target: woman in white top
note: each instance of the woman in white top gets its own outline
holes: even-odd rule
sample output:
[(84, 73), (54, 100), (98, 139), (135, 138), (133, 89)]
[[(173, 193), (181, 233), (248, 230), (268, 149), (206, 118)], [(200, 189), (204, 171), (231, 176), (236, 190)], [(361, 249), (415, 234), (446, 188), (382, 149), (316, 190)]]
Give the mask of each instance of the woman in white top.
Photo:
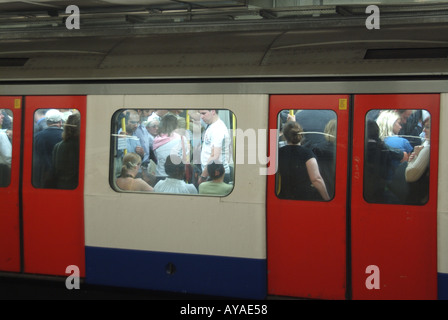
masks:
[(156, 192), (168, 193), (185, 194), (198, 194), (196, 187), (192, 184), (188, 184), (183, 180), (185, 176), (185, 164), (183, 164), (181, 158), (175, 155), (169, 155), (165, 160), (165, 170), (168, 176), (165, 180), (161, 180), (155, 185), (154, 190)]
[(154, 139), (153, 145), (153, 149), (157, 159), (156, 176), (159, 180), (168, 176), (165, 170), (165, 161), (168, 155), (177, 155), (181, 157), (183, 153), (183, 147), (185, 150), (185, 154), (189, 154), (188, 144), (185, 138), (175, 132), (178, 125), (176, 116), (170, 114), (166, 114), (161, 120), (159, 127), (158, 135)]

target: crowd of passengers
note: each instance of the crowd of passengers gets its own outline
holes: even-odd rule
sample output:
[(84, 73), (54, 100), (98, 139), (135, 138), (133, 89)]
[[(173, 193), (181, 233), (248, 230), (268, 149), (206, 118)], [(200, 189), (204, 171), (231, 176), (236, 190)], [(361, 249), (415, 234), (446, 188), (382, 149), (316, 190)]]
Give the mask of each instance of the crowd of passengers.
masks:
[[(118, 135), (125, 138), (126, 147), (117, 151), (121, 170), (117, 176), (116, 185), (122, 190), (176, 193), (193, 193), (226, 195), (232, 190), (233, 184), (229, 163), (231, 148), (228, 127), (220, 118), (217, 110), (188, 110), (189, 124), (180, 110), (126, 110), (118, 120)], [(364, 183), (364, 197), (368, 202), (389, 203), (424, 204), (428, 200), (430, 139), (431, 116), (426, 110), (372, 110), (367, 114), (365, 138)], [(277, 196), (284, 199), (329, 200), (333, 198), (335, 190), (336, 114), (331, 110), (302, 110), (292, 114), (286, 110), (281, 113), (281, 134), (279, 142), (279, 153), (277, 179)], [(80, 115), (75, 109), (40, 109), (35, 112), (35, 122), (33, 144), (33, 185), (38, 188), (75, 189), (78, 184)], [(7, 186), (10, 181), (12, 150), (12, 113), (0, 109), (0, 186)]]
[(228, 127), (221, 119), (217, 110), (189, 110), (187, 119), (186, 111), (176, 110), (149, 110), (131, 109), (123, 112), (117, 117), (117, 140), (121, 139), (125, 143), (117, 143), (116, 167), (121, 169), (116, 175), (116, 185), (120, 190), (185, 194), (203, 194), (226, 195), (230, 193), (233, 187), (229, 163), (230, 153), (230, 139)]
[[(428, 200), (429, 180), (430, 126), (431, 121), (430, 114), (425, 110), (372, 110), (367, 115), (365, 139), (364, 178), (364, 197), (366, 201), (376, 203), (390, 203), (423, 204)], [(301, 200), (329, 200), (333, 198), (335, 190), (335, 173), (336, 135), (337, 125), (335, 112), (328, 110), (301, 110), (293, 113), (286, 110), (280, 113), (282, 133), (279, 141), (278, 162), (278, 170), (276, 180), (276, 190), (278, 198)]]

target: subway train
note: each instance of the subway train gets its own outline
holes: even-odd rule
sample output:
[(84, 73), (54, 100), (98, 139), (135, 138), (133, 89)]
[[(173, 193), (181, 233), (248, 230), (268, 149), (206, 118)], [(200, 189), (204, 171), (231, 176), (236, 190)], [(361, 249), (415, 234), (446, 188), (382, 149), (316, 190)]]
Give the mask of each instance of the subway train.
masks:
[[(68, 278), (74, 265), (86, 283), (115, 286), (231, 297), (263, 299), (269, 295), (324, 299), (434, 299), (446, 297), (446, 204), (444, 198), (447, 183), (442, 178), (448, 168), (443, 158), (448, 150), (442, 139), (447, 105), (447, 93), (339, 94), (196, 94), (171, 94), (100, 95), (29, 95), (0, 97), (1, 108), (12, 121), (11, 134), (12, 156), (9, 177), (2, 173), (1, 271), (10, 274), (49, 275)], [(122, 157), (118, 151), (129, 148), (118, 141), (126, 136), (120, 133), (121, 121), (119, 116), (132, 110), (153, 110), (180, 111), (179, 115), (185, 115), (213, 108), (228, 127), (229, 163), (232, 168), (230, 192), (217, 195), (125, 190), (117, 186)], [(424, 190), (416, 195), (404, 180), (395, 188), (370, 170), (371, 158), (376, 158), (369, 153), (368, 121), (373, 110), (383, 114), (388, 110), (412, 110), (412, 116), (422, 110), (430, 120), (430, 152), (426, 183), (420, 182)], [(284, 187), (276, 159), (282, 146), (282, 127), (290, 113), (298, 123), (303, 117), (303, 140), (311, 142), (310, 136), (325, 137), (324, 125), (332, 119), (337, 122), (331, 135), (333, 144), (329, 178), (326, 182), (329, 199), (298, 194), (296, 198), (281, 197), (278, 189)], [(35, 174), (39, 169), (36, 141), (37, 115), (41, 109), (56, 109), (80, 115), (78, 176), (74, 185), (41, 184)], [(319, 151), (302, 143), (316, 154), (322, 176), (324, 171)], [(272, 83), (265, 86), (291, 89), (295, 84)], [(380, 198), (370, 191), (372, 184), (382, 189)], [(395, 200), (382, 195), (387, 192), (396, 195)], [(413, 84), (424, 90), (426, 81)], [(253, 84), (240, 84), (250, 91)], [(363, 91), (359, 84), (347, 84)], [(427, 88), (432, 92), (439, 81)], [(382, 159), (376, 165), (387, 166)], [(165, 90), (172, 91), (169, 83)]]
[[(67, 30), (49, 34), (45, 39), (37, 32), (9, 33), (0, 52), (2, 58), (0, 66), (0, 157), (0, 276), (17, 277), (79, 279), (88, 284), (245, 299), (288, 298), (352, 300), (387, 299), (448, 299), (448, 162), (448, 143), (443, 140), (448, 133), (447, 25), (444, 18), (424, 17), (383, 16), (380, 30), (366, 30), (363, 19), (353, 17), (333, 26), (334, 20), (268, 23), (264, 25), (236, 23), (229, 27), (203, 24), (196, 32), (186, 23), (184, 31), (175, 25), (128, 29), (81, 27), (81, 37)], [(151, 149), (135, 132), (140, 129), (148, 139), (154, 114), (159, 115), (158, 130), (174, 117), (177, 143), (174, 153), (184, 161), (175, 163), (171, 148), (166, 158), (154, 140)], [(214, 183), (207, 166), (211, 155), (224, 156), (225, 190), (211, 195), (200, 191), (202, 185)], [(210, 127), (217, 118), (225, 129), (220, 131), (222, 145), (206, 157), (202, 152), (214, 145)], [(57, 130), (59, 141), (47, 149), (46, 165), (40, 144), (45, 130)], [(285, 160), (284, 151), (293, 145), (307, 154), (300, 165)], [(183, 169), (181, 178), (157, 173), (162, 164)], [(170, 178), (192, 192), (160, 188)], [(60, 153), (56, 150), (68, 150), (69, 132), (76, 128), (71, 153)], [(416, 163), (420, 163), (420, 175), (410, 179)], [(291, 129), (301, 141), (290, 142)], [(64, 165), (57, 175), (56, 163)], [(135, 187), (121, 183), (123, 177)], [(147, 189), (136, 189), (136, 181)], [(157, 130), (154, 139), (163, 135)]]

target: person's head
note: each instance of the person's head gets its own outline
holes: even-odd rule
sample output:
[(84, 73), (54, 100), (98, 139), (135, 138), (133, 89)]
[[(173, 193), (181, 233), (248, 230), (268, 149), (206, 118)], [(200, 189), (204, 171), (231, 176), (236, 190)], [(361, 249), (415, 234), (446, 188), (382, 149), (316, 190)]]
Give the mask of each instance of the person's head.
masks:
[(303, 130), (302, 128), (297, 122), (293, 121), (288, 121), (285, 125), (283, 129), (283, 134), (286, 140), (289, 144), (299, 144), (302, 139), (302, 134)]
[(218, 114), (216, 110), (200, 110), (201, 119), (207, 124), (211, 124), (217, 120), (218, 118)]
[(379, 128), (377, 122), (373, 120), (368, 120), (366, 124), (366, 131), (367, 139), (372, 140), (378, 141), (379, 139)]
[(431, 122), (431, 118), (428, 112), (425, 112), (427, 113), (423, 115), (423, 131), (425, 135), (425, 139), (427, 140), (430, 140)]
[(45, 118), (48, 126), (56, 126), (60, 127), (62, 124), (62, 114), (59, 110), (55, 109), (49, 109), (45, 114)]
[(172, 132), (177, 128), (178, 124), (176, 116), (175, 116), (171, 114), (165, 114), (167, 115), (163, 116), (160, 122), (158, 130), (158, 134), (164, 134), (171, 135)]
[(126, 133), (131, 134), (136, 130), (139, 125), (140, 119), (140, 117), (136, 110), (128, 110), (126, 113)]
[(377, 123), (379, 128), (379, 135), (381, 139), (383, 139), (390, 136), (398, 134), (401, 128), (401, 119), (399, 115), (396, 111), (391, 110), (387, 110), (381, 112), (377, 119)]
[(139, 168), (141, 164), (141, 158), (138, 154), (134, 153), (130, 152), (132, 153), (127, 153), (123, 158), (121, 176), (124, 177), (128, 176), (131, 174), (138, 172)]
[(3, 109), (0, 109), (0, 127), (3, 123), (3, 120), (5, 116), (3, 112)]
[(64, 130), (62, 134), (62, 137), (64, 141), (74, 138), (75, 138), (79, 137), (80, 129), (80, 114), (77, 112), (72, 114), (68, 117), (66, 122), (64, 126)]
[(325, 127), (324, 132), (325, 134), (326, 132), (325, 138), (327, 141), (335, 143), (336, 141), (337, 122), (336, 119), (333, 119), (329, 121)]
[(402, 124), (406, 124), (407, 122), (407, 120), (413, 112), (413, 110), (401, 109), (400, 108), (397, 112), (400, 118), (400, 121)]
[(225, 171), (224, 167), (222, 163), (217, 163), (213, 161), (207, 165), (207, 171), (211, 179), (214, 180), (221, 178), (224, 175)]
[(170, 178), (178, 179), (181, 180), (184, 178), (185, 170), (185, 166), (182, 161), (182, 159), (178, 156), (174, 154), (170, 154), (172, 155), (167, 156), (165, 164), (165, 171)]
[(159, 126), (159, 121), (157, 119), (153, 119), (146, 124), (146, 128), (149, 133), (153, 136), (155, 137), (157, 135)]

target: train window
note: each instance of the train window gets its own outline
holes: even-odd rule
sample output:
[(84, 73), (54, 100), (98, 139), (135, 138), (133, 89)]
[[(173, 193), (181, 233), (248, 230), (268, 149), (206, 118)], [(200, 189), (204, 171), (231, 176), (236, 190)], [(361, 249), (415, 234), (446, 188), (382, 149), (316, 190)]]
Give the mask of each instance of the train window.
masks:
[(431, 117), (429, 112), (425, 110), (370, 110), (366, 116), (366, 125), (364, 161), (364, 198), (367, 202), (374, 203), (404, 204), (413, 205), (423, 205), (428, 201), (429, 193), (429, 168), (430, 146), (430, 133)]
[(11, 110), (7, 109), (0, 109), (0, 187), (5, 187), (9, 186), (10, 182), (11, 171), (12, 149), (13, 119)]
[(70, 189), (75, 189), (78, 185), (79, 154), (80, 114), (77, 109), (37, 109), (34, 114), (33, 160), (32, 171), (32, 183), (35, 188)]
[(276, 176), (276, 193), (278, 198), (296, 200), (327, 201), (334, 197), (335, 187), (335, 178), (337, 117), (335, 112), (331, 110), (282, 110), (278, 115), (278, 127), (280, 131), (278, 146), (278, 168)]
[(114, 113), (112, 120), (111, 137), (112, 145), (110, 183), (113, 189), (119, 192), (141, 192), (183, 194), (201, 194), (215, 196), (226, 196), (232, 191), (234, 182), (233, 158), (234, 152), (233, 138), (236, 127), (236, 120), (233, 113), (228, 110), (177, 110), (121, 109)]

